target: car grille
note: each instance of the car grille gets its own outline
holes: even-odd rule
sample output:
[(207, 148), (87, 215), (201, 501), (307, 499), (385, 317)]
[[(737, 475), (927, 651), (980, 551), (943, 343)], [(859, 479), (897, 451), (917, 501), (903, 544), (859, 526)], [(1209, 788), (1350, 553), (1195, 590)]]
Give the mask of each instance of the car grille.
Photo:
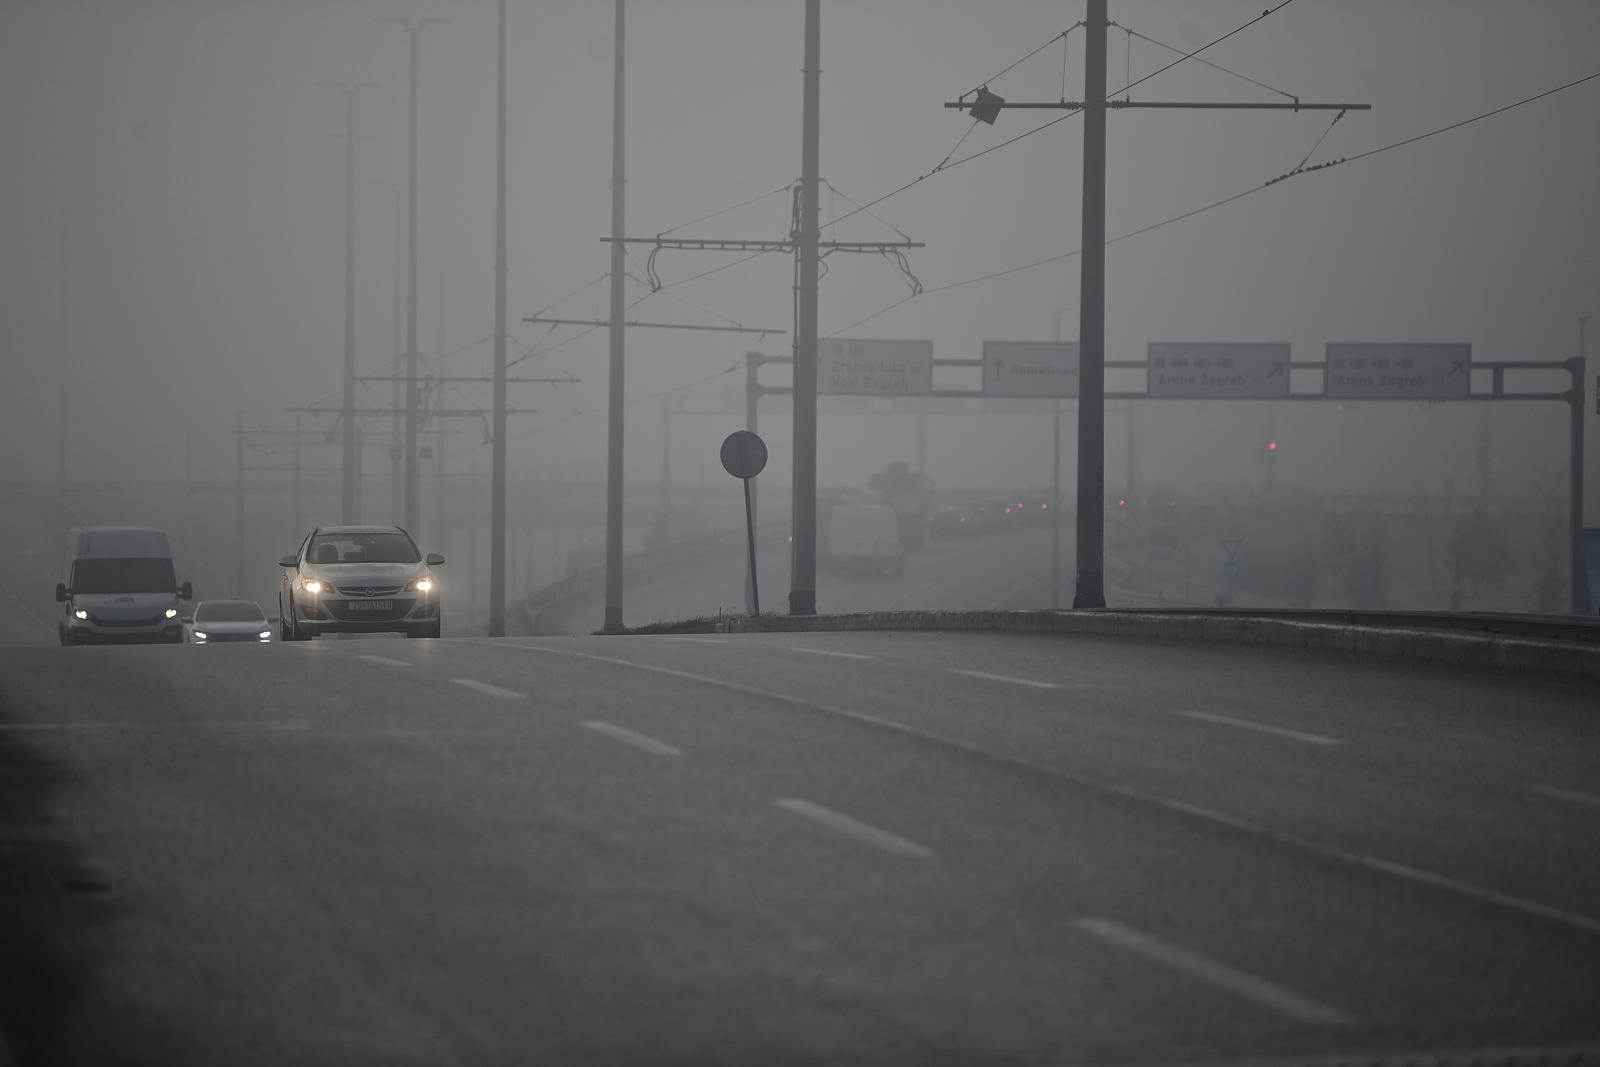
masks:
[(91, 621), (96, 625), (106, 627), (146, 627), (156, 625), (163, 621), (160, 616), (147, 618), (131, 619), (105, 619), (91, 615)]
[[(387, 611), (350, 610), (349, 601), (331, 600), (323, 600), (323, 606), (326, 612), (336, 620), (351, 622), (391, 622), (405, 618), (411, 610), (414, 602), (412, 599), (395, 599), (391, 597), (393, 607)], [(368, 599), (363, 596), (362, 600)]]
[(338, 593), (346, 597), (355, 598), (370, 596), (374, 598), (385, 598), (401, 593), (404, 589), (404, 585), (377, 586), (357, 585), (337, 586)]
[(261, 640), (258, 634), (250, 633), (236, 634), (209, 635), (202, 642), (208, 644), (234, 642), (253, 642)]

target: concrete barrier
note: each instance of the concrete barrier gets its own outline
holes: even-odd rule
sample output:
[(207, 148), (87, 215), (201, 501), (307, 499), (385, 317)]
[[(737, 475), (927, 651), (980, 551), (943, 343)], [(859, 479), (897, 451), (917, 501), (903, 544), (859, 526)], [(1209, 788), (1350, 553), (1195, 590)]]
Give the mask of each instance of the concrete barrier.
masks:
[(1118, 611), (881, 611), (846, 615), (734, 617), (714, 623), (715, 632), (740, 633), (872, 630), (1012, 632), (1226, 642), (1274, 647), (1392, 656), (1443, 663), (1484, 666), (1551, 675), (1600, 677), (1600, 646), (1574, 641), (1544, 640), (1403, 627), (1332, 624), (1230, 614)]

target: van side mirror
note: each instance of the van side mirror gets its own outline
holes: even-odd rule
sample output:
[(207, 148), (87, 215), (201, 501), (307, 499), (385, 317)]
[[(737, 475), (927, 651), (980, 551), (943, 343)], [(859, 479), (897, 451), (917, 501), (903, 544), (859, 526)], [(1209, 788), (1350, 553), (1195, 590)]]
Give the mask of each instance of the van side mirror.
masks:
[(446, 561), (444, 555), (437, 553), (427, 553), (425, 560), (426, 564), (430, 566), (437, 566), (445, 564)]
[(69, 595), (69, 591), (64, 583), (57, 583), (55, 587), (55, 598), (57, 602), (65, 603)]
[(193, 600), (192, 582), (184, 581), (178, 591), (178, 595), (181, 600), (188, 601)]
[(192, 626), (194, 621), (193, 616), (191, 615), (183, 615), (179, 621), (183, 624)]
[(279, 566), (285, 568), (293, 568), (297, 566), (297, 558), (293, 555), (285, 555), (278, 562)]

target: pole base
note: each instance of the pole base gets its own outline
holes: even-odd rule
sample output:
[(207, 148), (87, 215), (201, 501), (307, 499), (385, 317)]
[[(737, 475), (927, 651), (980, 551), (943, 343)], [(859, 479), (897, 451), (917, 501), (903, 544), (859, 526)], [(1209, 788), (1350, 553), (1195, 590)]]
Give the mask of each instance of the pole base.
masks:
[(605, 620), (601, 632), (608, 634), (620, 634), (624, 632), (625, 628), (622, 618), (621, 606), (614, 607), (608, 606), (605, 613)]
[(816, 608), (815, 591), (793, 590), (789, 596), (789, 612), (791, 616), (813, 616), (817, 614)]
[(1073, 604), (1073, 609), (1102, 609), (1106, 607), (1103, 590), (1103, 572), (1081, 572), (1077, 580)]

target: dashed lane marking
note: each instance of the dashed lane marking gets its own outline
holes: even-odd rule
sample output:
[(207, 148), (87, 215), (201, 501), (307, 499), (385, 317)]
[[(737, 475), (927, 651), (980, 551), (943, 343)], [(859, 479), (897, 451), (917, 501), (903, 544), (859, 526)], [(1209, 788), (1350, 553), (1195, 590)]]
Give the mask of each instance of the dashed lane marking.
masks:
[(1206, 712), (1186, 709), (1176, 709), (1174, 714), (1184, 717), (1214, 724), (1238, 728), (1318, 745), (1333, 746), (1345, 744), (1342, 740), (1329, 737)]
[(913, 841), (812, 802), (796, 798), (782, 798), (775, 801), (778, 807), (791, 813), (810, 820), (857, 841), (894, 854), (925, 859), (933, 855), (931, 850)]
[(1310, 999), (1294, 991), (1205, 956), (1103, 918), (1081, 918), (1072, 924), (1080, 930), (1102, 940), (1133, 952), (1214, 987), (1273, 1010), (1298, 1022), (1327, 1025), (1348, 1025), (1355, 1020), (1342, 1011)]
[(503, 699), (524, 699), (524, 694), (470, 678), (454, 678), (454, 683), (483, 694)]
[(794, 652), (812, 655), (826, 656), (858, 660), (873, 660), (874, 656), (865, 654), (797, 646), (793, 646), (788, 649)]
[(619, 726), (604, 721), (587, 721), (583, 723), (586, 728), (651, 754), (670, 757), (682, 756), (682, 751), (673, 746)]
[(963, 676), (1040, 689), (1058, 689), (1063, 687), (1059, 684), (973, 670), (951, 668), (950, 673)]

